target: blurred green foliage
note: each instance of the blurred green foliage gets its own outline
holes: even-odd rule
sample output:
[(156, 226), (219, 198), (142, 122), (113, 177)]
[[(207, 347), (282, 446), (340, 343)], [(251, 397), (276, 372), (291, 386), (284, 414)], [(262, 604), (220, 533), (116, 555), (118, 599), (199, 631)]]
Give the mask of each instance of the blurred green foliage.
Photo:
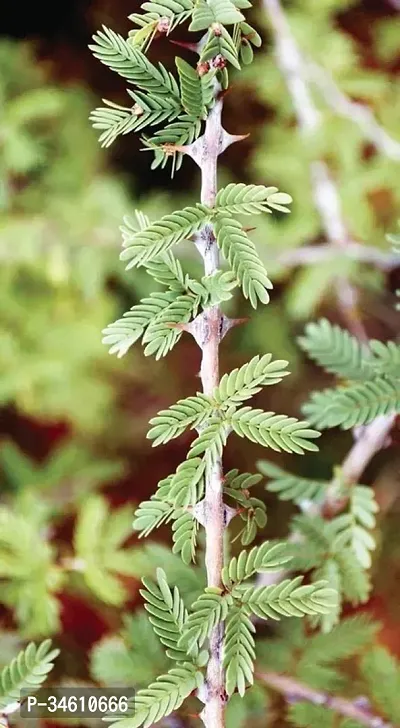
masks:
[[(176, 372), (132, 352), (120, 363), (101, 345), (101, 330), (131, 304), (147, 294), (152, 283), (145, 272), (124, 274), (117, 254), (120, 244), (119, 225), (138, 205), (152, 219), (188, 202), (187, 190), (174, 187), (162, 194), (153, 192), (137, 203), (142, 181), (134, 176), (129, 181), (110, 168), (87, 119), (94, 102), (82, 86), (56, 84), (26, 44), (0, 41), (0, 404), (42, 421), (66, 421), (76, 437), (54, 450), (44, 462), (36, 463), (9, 442), (2, 443), (0, 457), (2, 492), (0, 513), (1, 663), (9, 662), (26, 638), (55, 634), (68, 643), (62, 624), (64, 595), (76, 595), (105, 618), (105, 637), (94, 646), (85, 679), (107, 684), (146, 684), (169, 665), (141, 610), (127, 616), (129, 603), (137, 603), (137, 579), (162, 565), (189, 605), (204, 587), (200, 567), (188, 567), (159, 543), (141, 547), (130, 540), (131, 504), (111, 508), (97, 490), (111, 483), (113, 494), (125, 473), (124, 462), (111, 451), (141, 450), (146, 421), (156, 410), (155, 399), (168, 406), (197, 365), (184, 336), (175, 358)], [(328, 163), (338, 188), (350, 237), (383, 251), (391, 248), (384, 235), (395, 232), (400, 207), (399, 162), (388, 158), (367, 141), (356, 123), (335, 113), (315, 86), (312, 95), (321, 115), (320, 131), (306, 142), (297, 131), (292, 104), (274, 58), (272, 43), (268, 41), (248, 73), (245, 68), (226, 104), (230, 132), (253, 132), (246, 157), (228, 155), (221, 183), (246, 176), (251, 183), (272, 184), (288, 191), (294, 198), (292, 215), (258, 218), (254, 236), (275, 285), (272, 303), (224, 341), (224, 363), (267, 351), (289, 359), (293, 374), (279, 391), (296, 415), (308, 392), (327, 379), (304, 365), (295, 337), (300, 320), (313, 316), (321, 308), (334, 310), (333, 278), (346, 274), (370, 304), (373, 335), (395, 335), (388, 276), (368, 265), (338, 256), (333, 262), (288, 268), (278, 260), (283, 252), (325, 240), (310, 186), (309, 161), (322, 158)], [(367, 43), (346, 28), (346, 13), (357, 7), (355, 0), (294, 0), (287, 7), (292, 30), (303, 52), (331, 73), (342, 91), (372, 108), (377, 119), (394, 138), (400, 139), (400, 91), (395, 71), (398, 60), (399, 19), (391, 16), (369, 23)], [(347, 621), (335, 627), (329, 644), (304, 634), (300, 624), (274, 629), (260, 643), (259, 663), (263, 669), (292, 667), (297, 677), (318, 689), (319, 680), (351, 697), (365, 691), (392, 721), (398, 720), (399, 666), (384, 647), (368, 649), (362, 659), (357, 656), (376, 629), (361, 621), (350, 629), (353, 642), (346, 655), (334, 653), (336, 630), (346, 629)], [(299, 726), (331, 727), (333, 718), (326, 708), (294, 703), (285, 718), (280, 702), (261, 688), (230, 704), (228, 727), (283, 725), (286, 719)], [(335, 432), (314, 462), (312, 477), (324, 477), (350, 444)], [(381, 522), (383, 547), (375, 555), (375, 572), (382, 572), (381, 559), (389, 558), (393, 570), (398, 569), (394, 542), (399, 523), (393, 515), (388, 538)], [(139, 463), (128, 499), (138, 501), (154, 489), (155, 480)], [(267, 495), (267, 508), (277, 508), (265, 531), (274, 536), (287, 516)], [(71, 676), (84, 658), (67, 647), (60, 670)], [(383, 491), (393, 489), (395, 469), (382, 467)], [(257, 28), (269, 39), (262, 9), (253, 10)], [(189, 244), (184, 250), (186, 271), (197, 268)], [(252, 471), (257, 447), (239, 453)], [(389, 589), (392, 602), (399, 598), (394, 587), (385, 585), (380, 574), (381, 592)], [(243, 308), (232, 301), (231, 314), (243, 315)], [(182, 716), (183, 725), (197, 724), (191, 717)], [(266, 400), (272, 409), (276, 394)]]
[[(336, 107), (327, 103), (327, 97), (332, 96), (327, 85), (326, 97), (316, 85), (311, 85), (313, 100), (320, 115), (319, 130), (306, 138), (293, 126), (293, 105), (271, 47), (268, 52), (256, 55), (255, 63), (240, 74), (236, 101), (232, 101), (238, 112), (250, 88), (268, 113), (267, 123), (256, 127), (257, 142), (248, 172), (249, 180), (258, 183), (272, 183), (289, 192), (294, 200), (291, 216), (282, 216), (278, 226), (268, 216), (257, 221), (256, 236), (269, 266), (284, 252), (314, 241), (325, 241), (310, 181), (310, 161), (322, 159), (327, 162), (340, 195), (344, 218), (350, 239), (358, 240), (382, 250), (388, 250), (385, 234), (395, 229), (400, 207), (400, 189), (398, 181), (399, 158), (388, 158), (368, 140), (355, 119), (343, 118)], [(336, 14), (358, 5), (355, 0), (333, 0), (318, 2), (314, 0), (297, 0), (289, 5), (287, 15), (292, 30), (304, 59), (318, 64), (328, 80), (331, 75), (340, 89), (358, 102), (371, 108), (377, 120), (394, 139), (400, 139), (400, 83), (391, 66), (398, 56), (398, 18), (380, 20), (368, 26), (370, 41), (368, 49), (335, 22)], [(304, 319), (314, 314), (319, 304), (330, 297), (334, 276), (346, 274), (359, 287), (375, 291), (382, 288), (384, 281), (377, 271), (371, 279), (371, 269), (340, 254), (335, 260), (301, 268), (292, 277), (284, 298), (290, 317)], [(283, 265), (277, 267), (276, 276), (286, 279), (292, 272)], [(265, 28), (264, 13), (260, 9), (256, 16)]]

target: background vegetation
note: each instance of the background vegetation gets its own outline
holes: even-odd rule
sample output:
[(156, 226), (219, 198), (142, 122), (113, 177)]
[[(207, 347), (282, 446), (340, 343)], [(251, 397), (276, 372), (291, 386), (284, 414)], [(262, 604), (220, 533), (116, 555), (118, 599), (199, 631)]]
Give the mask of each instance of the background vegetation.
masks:
[[(153, 284), (145, 272), (125, 272), (118, 258), (121, 218), (139, 208), (152, 219), (197, 199), (198, 171), (188, 159), (171, 181), (169, 169), (150, 172), (150, 159), (133, 136), (122, 137), (109, 150), (101, 150), (87, 117), (103, 95), (123, 104), (124, 82), (94, 61), (87, 49), (91, 34), (104, 22), (125, 34), (132, 27), (126, 16), (136, 9), (124, 2), (87, 1), (24, 14), (23, 34), (17, 9), (7, 9), (0, 41), (0, 471), (0, 662), (5, 665), (27, 640), (53, 636), (61, 652), (56, 669), (56, 680), (143, 685), (164, 669), (165, 658), (143, 614), (138, 579), (160, 563), (180, 584), (188, 602), (201, 584), (201, 573), (170, 554), (168, 529), (144, 547), (131, 532), (134, 505), (150, 495), (159, 479), (183, 460), (189, 441), (173, 441), (155, 456), (145, 436), (151, 415), (192, 392), (200, 357), (194, 341), (184, 336), (167, 360), (146, 359), (138, 346), (121, 360), (109, 356), (101, 341), (101, 330), (147, 293)], [(259, 216), (254, 238), (274, 284), (273, 301), (224, 339), (222, 365), (224, 372), (265, 351), (289, 361), (292, 374), (278, 389), (258, 397), (258, 406), (297, 416), (310, 391), (329, 385), (332, 379), (309, 361), (296, 341), (307, 322), (322, 315), (359, 335), (361, 327), (371, 339), (395, 339), (400, 325), (394, 302), (400, 274), (387, 234), (395, 232), (400, 212), (400, 117), (399, 58), (400, 19), (394, 1), (292, 0), (284, 4), (295, 37), (306, 59), (324, 70), (312, 87), (312, 103), (319, 112), (317, 128), (305, 138), (299, 129), (292, 101), (274, 54), (274, 41), (265, 9), (256, 4), (251, 18), (265, 42), (247, 76), (245, 70), (225, 102), (225, 124), (231, 133), (250, 133), (246, 142), (230, 147), (221, 159), (221, 183), (239, 181), (276, 186), (293, 195), (292, 215)], [(400, 657), (399, 622), (399, 436), (396, 422), (387, 446), (370, 462), (362, 482), (374, 488), (380, 508), (372, 567), (373, 593), (366, 603), (348, 610), (354, 634), (361, 636), (349, 653), (335, 654), (333, 640), (321, 648), (332, 656), (328, 665), (318, 650), (304, 661), (305, 638), (301, 624), (295, 633), (267, 628), (261, 648), (260, 665), (293, 671), (315, 688), (346, 690), (356, 666), (346, 664), (342, 674), (335, 666), (373, 638), (376, 645), (356, 668), (361, 692), (370, 692), (378, 710), (384, 705), (393, 724), (400, 719), (397, 701), (400, 669), (390, 656)], [(303, 716), (299, 708), (258, 688), (240, 705), (233, 700), (228, 726), (283, 726), (290, 720), (299, 725), (337, 726), (329, 712)], [(342, 216), (354, 254), (341, 251), (315, 261), (306, 249), (330, 243), (310, 180), (310, 163), (322, 159), (329, 169), (342, 204)], [(322, 451), (295, 462), (297, 473), (325, 480), (351, 447), (352, 434), (335, 429), (324, 434)], [(290, 507), (265, 490), (265, 477), (252, 492), (266, 504), (267, 520), (261, 538), (285, 536)], [(369, 106), (394, 145), (367, 134), (353, 105), (345, 114), (331, 77), (346, 97)], [(228, 444), (225, 465), (254, 473), (261, 449), (235, 439), (234, 453)], [(173, 60), (173, 49), (165, 38), (159, 41), (158, 56), (167, 65)], [(185, 248), (186, 270), (198, 270), (199, 260), (189, 244)], [(278, 454), (270, 459), (283, 468), (294, 470), (292, 457)], [(230, 302), (232, 316), (246, 316), (243, 299)], [(196, 725), (195, 719), (183, 712), (176, 726)], [(383, 677), (388, 691), (382, 698), (376, 686)], [(367, 626), (359, 612), (380, 623), (375, 628)], [(330, 672), (323, 684), (317, 683), (323, 669)], [(313, 662), (314, 674), (303, 668)]]

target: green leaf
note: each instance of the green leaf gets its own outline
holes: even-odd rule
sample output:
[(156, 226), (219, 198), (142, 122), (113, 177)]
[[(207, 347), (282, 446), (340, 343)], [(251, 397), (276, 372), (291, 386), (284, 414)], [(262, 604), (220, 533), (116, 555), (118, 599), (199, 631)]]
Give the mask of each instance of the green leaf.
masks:
[(165, 216), (158, 221), (151, 224), (143, 230), (132, 230), (129, 219), (125, 219), (125, 225), (122, 229), (123, 235), (123, 245), (124, 249), (120, 256), (121, 260), (128, 261), (127, 269), (137, 266), (142, 266), (168, 251), (174, 245), (185, 239), (189, 238), (200, 229), (210, 215), (208, 208), (198, 203), (196, 207), (189, 207)]
[(89, 46), (94, 56), (111, 69), (151, 95), (166, 96), (170, 100), (174, 98), (180, 104), (179, 89), (174, 78), (160, 63), (157, 69), (139, 49), (132, 46), (122, 36), (103, 26), (103, 30), (93, 36), (95, 44)]
[[(179, 436), (188, 428), (196, 428), (203, 424), (205, 420), (218, 412), (229, 408), (253, 396), (261, 390), (263, 386), (275, 384), (288, 374), (285, 370), (288, 362), (281, 360), (271, 361), (273, 355), (267, 354), (262, 357), (256, 356), (249, 362), (240, 368), (224, 375), (210, 397), (200, 393), (179, 401), (168, 409), (160, 412), (149, 422), (153, 426), (148, 433), (147, 437), (153, 441), (153, 447)], [(192, 445), (193, 452), (200, 453), (209, 449), (210, 445), (202, 446), (208, 436), (219, 428), (224, 429), (220, 420), (216, 420), (214, 425), (209, 425), (211, 430), (203, 431), (197, 442)]]
[(205, 43), (202, 49), (200, 59), (201, 63), (208, 61), (220, 55), (240, 71), (240, 65), (238, 59), (238, 53), (237, 46), (224, 26), (217, 24), (216, 27), (211, 26)]
[(197, 670), (195, 666), (189, 663), (185, 663), (180, 666), (172, 669), (166, 674), (161, 676), (154, 682), (149, 685), (147, 689), (138, 691), (134, 699), (133, 714), (126, 718), (113, 722), (110, 728), (137, 728), (141, 726), (148, 728), (163, 718), (169, 715), (180, 707), (186, 698), (197, 688), (201, 687), (204, 678), (201, 672)]
[(370, 588), (368, 574), (358, 561), (352, 548), (347, 545), (349, 538), (347, 532), (342, 535), (342, 531), (348, 524), (347, 517), (340, 516), (330, 521), (326, 521), (320, 517), (302, 514), (292, 519), (292, 528), (304, 536), (304, 541), (296, 545), (293, 555), (296, 568), (318, 569), (317, 574), (323, 574), (324, 578), (332, 582), (344, 598), (355, 604), (366, 601)]
[(372, 360), (375, 376), (382, 376), (393, 377), (399, 379), (400, 375), (400, 345), (392, 341), (385, 342), (385, 343), (375, 340), (370, 340), (369, 344), (372, 352), (373, 358)]
[(44, 635), (58, 631), (60, 605), (55, 593), (60, 590), (63, 579), (62, 571), (56, 566), (53, 548), (40, 531), (40, 527), (47, 528), (47, 523), (38, 525), (35, 519), (15, 513), (6, 507), (0, 507), (0, 576), (1, 582), (0, 601), (13, 610), (15, 618), (25, 636)]
[(262, 460), (257, 463), (259, 471), (270, 479), (266, 486), (267, 491), (277, 494), (280, 500), (286, 501), (291, 500), (298, 504), (306, 500), (313, 500), (320, 501), (326, 494), (329, 481), (316, 480), (298, 476), (285, 471), (270, 461)]
[(157, 360), (169, 353), (181, 337), (183, 329), (180, 326), (190, 321), (191, 318), (197, 315), (199, 303), (199, 299), (193, 296), (184, 294), (177, 297), (166, 307), (149, 323), (143, 336), (144, 354), (146, 356), (154, 355)]
[(379, 625), (372, 622), (367, 615), (360, 614), (355, 616), (349, 617), (344, 619), (332, 629), (329, 633), (325, 634), (318, 633), (308, 637), (306, 642), (302, 660), (314, 664), (318, 664), (331, 663), (347, 659), (358, 653), (362, 649), (371, 644), (377, 632)]
[(107, 100), (103, 99), (106, 106), (97, 108), (90, 114), (90, 120), (94, 128), (101, 131), (99, 141), (102, 147), (109, 147), (119, 135), (125, 135), (134, 131), (138, 131), (149, 126), (158, 125), (166, 121), (173, 121), (182, 111), (181, 105), (175, 101), (164, 97), (150, 96), (143, 93), (130, 94), (136, 103), (131, 107), (124, 107)]
[[(189, 277), (183, 273), (181, 262), (173, 255), (172, 250), (147, 263), (146, 266), (146, 271), (152, 279), (167, 287), (170, 290), (179, 293), (189, 292), (188, 285), (189, 281)], [(144, 229), (150, 225), (149, 220), (147, 219), (140, 229)]]
[(284, 360), (280, 360), (272, 361), (272, 354), (266, 354), (261, 357), (257, 355), (249, 362), (227, 374), (223, 375), (218, 386), (214, 390), (212, 394), (212, 398), (216, 403), (219, 408), (223, 406), (224, 408), (238, 404), (252, 397), (260, 391), (264, 386), (276, 384), (289, 374), (286, 370), (288, 362)]
[(182, 22), (193, 12), (194, 2), (191, 0), (151, 0), (142, 3), (141, 8), (148, 13), (159, 18), (168, 18), (172, 21), (172, 28), (176, 26), (177, 23)]
[(250, 545), (255, 538), (257, 534), (258, 529), (263, 529), (267, 522), (266, 506), (262, 500), (251, 496), (248, 489), (260, 482), (262, 476), (255, 474), (243, 473), (239, 474), (239, 470), (235, 469), (226, 474), (224, 478), (224, 493), (236, 502), (235, 504), (239, 511), (238, 515), (244, 523), (243, 527), (237, 534), (236, 538), (240, 538), (242, 545), (246, 546)]
[(208, 421), (206, 426), (202, 430), (198, 437), (193, 442), (190, 449), (191, 457), (195, 457), (199, 455), (206, 456), (211, 462), (215, 462), (216, 459), (222, 457), (223, 449), (225, 446), (229, 432), (229, 428), (226, 422), (218, 418), (213, 418)]
[(218, 213), (215, 222), (215, 228), (217, 243), (219, 248), (235, 274), (242, 288), (243, 294), (250, 302), (254, 309), (259, 301), (265, 304), (269, 302), (268, 290), (272, 288), (272, 284), (252, 242), (240, 223), (224, 213)]
[(376, 521), (375, 515), (378, 510), (373, 489), (363, 486), (353, 486), (350, 488), (349, 505), (348, 512), (336, 518), (331, 521), (330, 528), (337, 533), (336, 539), (338, 539), (340, 545), (349, 546), (353, 551), (355, 557), (364, 569), (370, 568), (371, 564), (371, 556), (370, 552), (375, 549), (376, 544), (370, 532), (375, 527)]
[(201, 296), (203, 309), (209, 306), (218, 305), (232, 298), (232, 290), (237, 287), (236, 279), (232, 271), (217, 270), (213, 274), (202, 277), (201, 282), (191, 280), (189, 285), (191, 290)]
[(400, 379), (392, 380), (385, 378), (377, 378), (372, 381), (368, 381), (334, 389), (329, 389), (313, 393), (308, 403), (304, 405), (303, 410), (311, 423), (322, 429), (338, 426), (345, 430), (370, 423), (378, 417), (400, 412)]
[(189, 505), (195, 505), (200, 498), (204, 488), (204, 482), (205, 462), (203, 458), (196, 457), (192, 457), (190, 450), (188, 457), (182, 464), (181, 462), (171, 480), (170, 491), (169, 497), (176, 507), (185, 507)]
[(216, 210), (223, 213), (252, 215), (264, 212), (271, 212), (271, 209), (277, 209), (284, 212), (290, 212), (289, 208), (283, 206), (292, 203), (292, 197), (286, 193), (278, 192), (277, 187), (266, 187), (262, 185), (247, 185), (243, 183), (232, 183), (219, 191), (216, 198)]
[(147, 326), (156, 319), (176, 300), (177, 294), (171, 290), (167, 292), (157, 292), (150, 294), (150, 297), (142, 299), (140, 303), (132, 307), (124, 316), (108, 326), (103, 331), (103, 343), (110, 346), (110, 354), (116, 353), (119, 358), (125, 355), (129, 349), (143, 334)]
[(261, 482), (262, 478), (260, 474), (240, 473), (238, 469), (232, 469), (225, 474), (224, 481), (224, 485), (234, 490), (246, 490)]
[(375, 646), (372, 650), (366, 653), (361, 662), (361, 671), (368, 687), (369, 693), (380, 710), (395, 724), (399, 723), (400, 719), (400, 706), (399, 702), (400, 682), (400, 667), (398, 662), (390, 652), (382, 646)]
[(327, 371), (350, 380), (361, 380), (368, 379), (373, 371), (370, 360), (369, 350), (347, 331), (336, 325), (332, 325), (326, 318), (317, 322), (310, 323), (306, 326), (304, 336), (298, 338), (299, 344), (303, 350), (307, 352), (310, 358), (321, 366)]
[(121, 582), (116, 575), (130, 575), (135, 573), (129, 549), (123, 550), (121, 545), (130, 537), (132, 525), (132, 511), (129, 505), (110, 513), (106, 499), (99, 495), (92, 495), (83, 502), (79, 512), (74, 534), (74, 546), (76, 557), (82, 562), (82, 575), (87, 585), (99, 599), (109, 604), (120, 605), (126, 600), (127, 593)]
[(108, 686), (129, 686), (133, 679), (134, 666), (128, 649), (121, 637), (115, 636), (106, 637), (96, 643), (91, 653), (91, 674), (97, 682), (104, 683)]
[(211, 415), (213, 411), (213, 404), (210, 398), (200, 392), (195, 395), (179, 401), (166, 410), (162, 410), (154, 417), (149, 421), (152, 426), (147, 435), (148, 439), (154, 440), (153, 447), (166, 443), (172, 439), (178, 437), (188, 428), (196, 428), (203, 423), (205, 419)]
[(124, 625), (121, 635), (104, 636), (100, 641), (95, 643), (90, 656), (90, 673), (96, 681), (108, 687), (130, 687), (134, 685), (136, 689), (144, 687), (171, 666), (164, 650), (148, 619), (148, 615), (143, 609), (123, 618)]
[[(200, 77), (195, 68), (182, 59), (178, 57), (175, 60), (179, 76), (181, 91), (182, 104), (186, 113), (190, 116), (202, 119), (206, 117), (208, 102), (212, 96), (207, 94), (207, 90), (209, 83), (208, 79), (214, 75)], [(203, 95), (203, 87), (205, 92)]]
[(221, 594), (205, 591), (192, 605), (188, 618), (184, 624), (183, 633), (178, 643), (178, 648), (182, 650), (187, 650), (187, 654), (192, 655), (196, 655), (198, 650), (210, 636), (215, 627), (226, 619), (229, 608), (233, 603), (232, 598), (229, 594), (221, 596)]
[(240, 25), (240, 29), (242, 36), (242, 44), (244, 40), (250, 43), (256, 47), (261, 47), (262, 43), (262, 39), (256, 30), (250, 25), (246, 22), (242, 22)]
[(0, 676), (0, 710), (3, 712), (8, 705), (21, 700), (21, 689), (29, 690), (32, 693), (36, 692), (46, 679), (53, 667), (53, 662), (59, 653), (58, 649), (51, 650), (51, 640), (47, 639), (38, 646), (31, 642), (24, 650), (23, 649), (13, 661), (3, 669)]
[(262, 619), (269, 619), (280, 620), (282, 616), (287, 617), (309, 615), (327, 614), (335, 607), (337, 600), (337, 594), (333, 589), (327, 588), (326, 582), (322, 581), (309, 585), (301, 585), (303, 577), (298, 577), (292, 580), (287, 579), (278, 584), (264, 587), (253, 587), (247, 588), (240, 585), (233, 588), (232, 596), (242, 604), (247, 605), (254, 614)]
[(291, 560), (291, 554), (287, 544), (283, 543), (275, 544), (271, 544), (267, 541), (260, 546), (255, 546), (249, 551), (242, 551), (238, 557), (233, 557), (230, 561), (228, 565), (223, 568), (222, 575), (222, 583), (229, 589), (247, 579), (252, 577), (255, 573), (278, 572), (284, 564)]
[(340, 564), (333, 558), (325, 558), (321, 566), (313, 572), (312, 577), (313, 581), (324, 580), (327, 585), (337, 593), (338, 598), (333, 609), (328, 613), (317, 615), (314, 619), (314, 625), (319, 625), (323, 633), (329, 633), (335, 625), (339, 622), (342, 606), (342, 593), (343, 591)]
[(310, 429), (308, 421), (300, 421), (295, 418), (284, 415), (278, 415), (273, 412), (265, 412), (260, 409), (253, 409), (249, 407), (243, 407), (233, 413), (228, 420), (235, 432), (241, 437), (245, 437), (254, 442), (279, 452), (283, 451), (291, 453), (304, 454), (304, 451), (317, 451), (318, 447), (311, 441), (320, 436), (317, 431)]
[(220, 23), (224, 25), (236, 24), (244, 20), (244, 16), (238, 11), (233, 3), (229, 0), (197, 0), (193, 13), (192, 20), (188, 30), (195, 32), (208, 29), (214, 23)]
[(253, 685), (253, 680), (255, 653), (255, 644), (253, 635), (255, 628), (249, 617), (250, 611), (247, 607), (232, 606), (229, 610), (226, 621), (223, 648), (223, 663), (225, 670), (225, 679), (226, 691), (230, 697), (236, 689), (243, 698), (246, 688), (246, 684)]
[(381, 376), (399, 377), (400, 359), (400, 346), (393, 342), (382, 343), (376, 340), (369, 341), (369, 346), (363, 345), (347, 331), (336, 325), (332, 325), (328, 320), (322, 318), (319, 322), (308, 324), (305, 330), (305, 335), (299, 338), (299, 343), (312, 359), (326, 370), (351, 381), (371, 381)]
[[(185, 115), (180, 115), (179, 120), (169, 124), (163, 129), (157, 132), (153, 137), (143, 140), (145, 147), (154, 151), (155, 157), (151, 169), (155, 169), (159, 167), (164, 168), (169, 160), (172, 160), (172, 177), (176, 170), (180, 169), (183, 159), (183, 153), (179, 152), (170, 153), (175, 145), (190, 145), (200, 135), (202, 128), (201, 122), (198, 118)], [(169, 145), (168, 154), (163, 147), (163, 145)]]
[(354, 551), (350, 548), (342, 549), (335, 554), (335, 559), (339, 566), (340, 570), (343, 596), (354, 605), (367, 602), (371, 588), (369, 574), (354, 557)]
[(133, 523), (133, 528), (140, 532), (139, 538), (146, 537), (156, 528), (171, 520), (175, 509), (174, 505), (161, 499), (159, 492), (161, 484), (168, 484), (168, 490), (172, 478), (170, 477), (160, 482), (158, 491), (147, 501), (142, 501), (135, 513), (135, 517)]
[[(185, 623), (187, 619), (187, 612), (177, 586), (172, 591), (169, 586), (165, 572), (161, 568), (157, 568), (157, 584), (146, 578), (141, 579), (145, 588), (139, 591), (145, 602), (145, 608), (149, 615), (149, 620), (161, 643), (167, 648), (167, 655), (178, 662), (184, 662), (188, 659), (186, 652), (178, 648), (178, 643), (183, 633)], [(196, 657), (198, 653), (194, 652), (192, 656)]]
[(183, 509), (179, 509), (174, 513), (173, 534), (173, 554), (180, 553), (183, 562), (188, 565), (192, 562), (195, 562), (198, 527), (198, 521), (189, 513)]
[(328, 728), (335, 728), (335, 713), (326, 707), (303, 701), (301, 701), (289, 706), (289, 718), (291, 723), (298, 728)]

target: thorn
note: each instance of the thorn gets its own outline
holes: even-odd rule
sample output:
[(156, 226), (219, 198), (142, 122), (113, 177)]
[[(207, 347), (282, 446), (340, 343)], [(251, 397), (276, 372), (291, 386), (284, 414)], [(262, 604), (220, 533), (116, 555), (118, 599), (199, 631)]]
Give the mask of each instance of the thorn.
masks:
[(221, 339), (227, 334), (229, 330), (236, 326), (249, 322), (249, 317), (234, 319), (230, 319), (223, 314), (223, 321), (221, 329)]
[(238, 513), (237, 509), (232, 508), (226, 505), (224, 505), (224, 520), (225, 526), (228, 526), (232, 519), (236, 517)]
[(222, 136), (220, 148), (220, 155), (224, 151), (231, 145), (236, 142), (242, 141), (250, 136), (249, 134), (241, 135), (234, 135), (230, 134), (223, 129), (222, 132)]
[(192, 509), (192, 514), (195, 519), (204, 527), (206, 526), (206, 502), (204, 498), (203, 500), (197, 503)]
[(189, 147), (170, 143), (166, 143), (161, 145), (160, 146), (160, 147), (164, 152), (167, 156), (172, 156), (178, 152), (185, 153), (189, 153)]
[(231, 93), (232, 89), (232, 85), (229, 86), (229, 87), (225, 89), (221, 89), (218, 96), (219, 99), (226, 98), (224, 97)]
[(190, 323), (186, 325), (186, 329), (194, 338), (199, 347), (202, 349), (209, 339), (210, 331), (209, 319), (206, 309), (196, 316)]
[(257, 229), (257, 227), (255, 226), (251, 227), (244, 227), (243, 229), (247, 234), (247, 232), (251, 232)]
[(199, 44), (197, 43), (185, 42), (173, 40), (169, 41), (175, 45), (179, 46), (196, 53), (199, 54), (201, 49), (199, 48)]
[(167, 328), (176, 329), (185, 332), (191, 333), (190, 329), (188, 324), (178, 323), (166, 323), (165, 326)]

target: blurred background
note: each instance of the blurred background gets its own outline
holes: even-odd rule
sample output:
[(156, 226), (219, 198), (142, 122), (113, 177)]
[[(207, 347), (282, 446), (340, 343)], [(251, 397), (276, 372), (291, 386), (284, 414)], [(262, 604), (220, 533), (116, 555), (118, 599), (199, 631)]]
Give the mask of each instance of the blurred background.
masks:
[[(0, 464), (1, 475), (0, 592), (0, 663), (5, 664), (26, 639), (52, 635), (62, 651), (56, 675), (60, 681), (111, 680), (101, 648), (112, 649), (116, 663), (139, 683), (155, 676), (163, 657), (158, 653), (146, 665), (143, 655), (152, 640), (140, 614), (139, 578), (161, 562), (180, 571), (189, 599), (199, 579), (196, 569), (179, 566), (170, 554), (170, 529), (160, 530), (145, 547), (131, 534), (132, 510), (184, 459), (191, 437), (183, 437), (154, 452), (145, 438), (149, 419), (155, 412), (198, 389), (199, 351), (191, 338), (184, 336), (167, 359), (145, 358), (138, 344), (121, 360), (110, 356), (101, 342), (101, 330), (155, 288), (150, 278), (142, 271), (126, 271), (118, 258), (122, 217), (139, 209), (153, 219), (198, 199), (199, 174), (189, 158), (171, 181), (169, 169), (153, 171), (136, 135), (120, 137), (110, 149), (101, 149), (87, 116), (103, 97), (125, 104), (125, 82), (94, 59), (87, 48), (92, 34), (104, 24), (125, 35), (133, 27), (126, 17), (140, 6), (123, 0), (71, 0), (67, 3), (8, 5), (0, 20)], [(306, 360), (295, 342), (306, 322), (323, 315), (358, 334), (385, 340), (396, 336), (400, 325), (395, 301), (400, 275), (387, 235), (395, 232), (400, 212), (400, 15), (396, 0), (291, 0), (283, 4), (294, 37), (314, 74), (310, 100), (319, 117), (315, 129), (305, 137), (274, 53), (275, 41), (266, 9), (257, 2), (249, 17), (265, 41), (252, 66), (237, 74), (225, 102), (225, 125), (230, 133), (250, 135), (244, 142), (231, 146), (221, 159), (220, 184), (235, 181), (276, 186), (293, 196), (293, 213), (258, 216), (253, 237), (275, 285), (270, 305), (253, 312), (240, 297), (229, 303), (229, 315), (249, 316), (249, 321), (226, 336), (221, 351), (222, 372), (241, 365), (253, 355), (267, 352), (289, 361), (292, 375), (257, 398), (257, 406), (297, 416), (310, 390), (327, 385), (331, 379)], [(364, 609), (382, 621), (381, 640), (400, 656), (399, 614), (400, 570), (399, 450), (395, 430), (388, 448), (374, 458), (363, 478), (366, 484), (374, 484), (381, 507), (379, 545), (373, 567), (374, 595)], [(329, 170), (352, 252), (323, 253), (331, 239), (310, 178), (310, 165), (318, 159)], [(334, 431), (323, 436), (319, 454), (301, 458), (273, 455), (275, 462), (298, 473), (327, 479), (351, 446), (351, 434)], [(268, 521), (261, 538), (285, 536), (290, 508), (279, 502), (260, 485), (256, 494), (266, 502)], [(237, 438), (227, 447), (225, 467), (255, 472), (261, 449)], [(164, 37), (156, 44), (156, 57), (172, 69), (175, 48)], [(201, 269), (194, 249), (188, 244), (181, 249), (185, 269), (197, 275)], [(130, 647), (140, 634), (145, 643), (138, 667)], [(359, 109), (371, 108), (376, 124), (372, 133)], [(284, 725), (275, 710), (269, 724)], [(312, 245), (322, 249), (322, 256), (307, 252)], [(192, 725), (188, 716), (178, 725)]]

